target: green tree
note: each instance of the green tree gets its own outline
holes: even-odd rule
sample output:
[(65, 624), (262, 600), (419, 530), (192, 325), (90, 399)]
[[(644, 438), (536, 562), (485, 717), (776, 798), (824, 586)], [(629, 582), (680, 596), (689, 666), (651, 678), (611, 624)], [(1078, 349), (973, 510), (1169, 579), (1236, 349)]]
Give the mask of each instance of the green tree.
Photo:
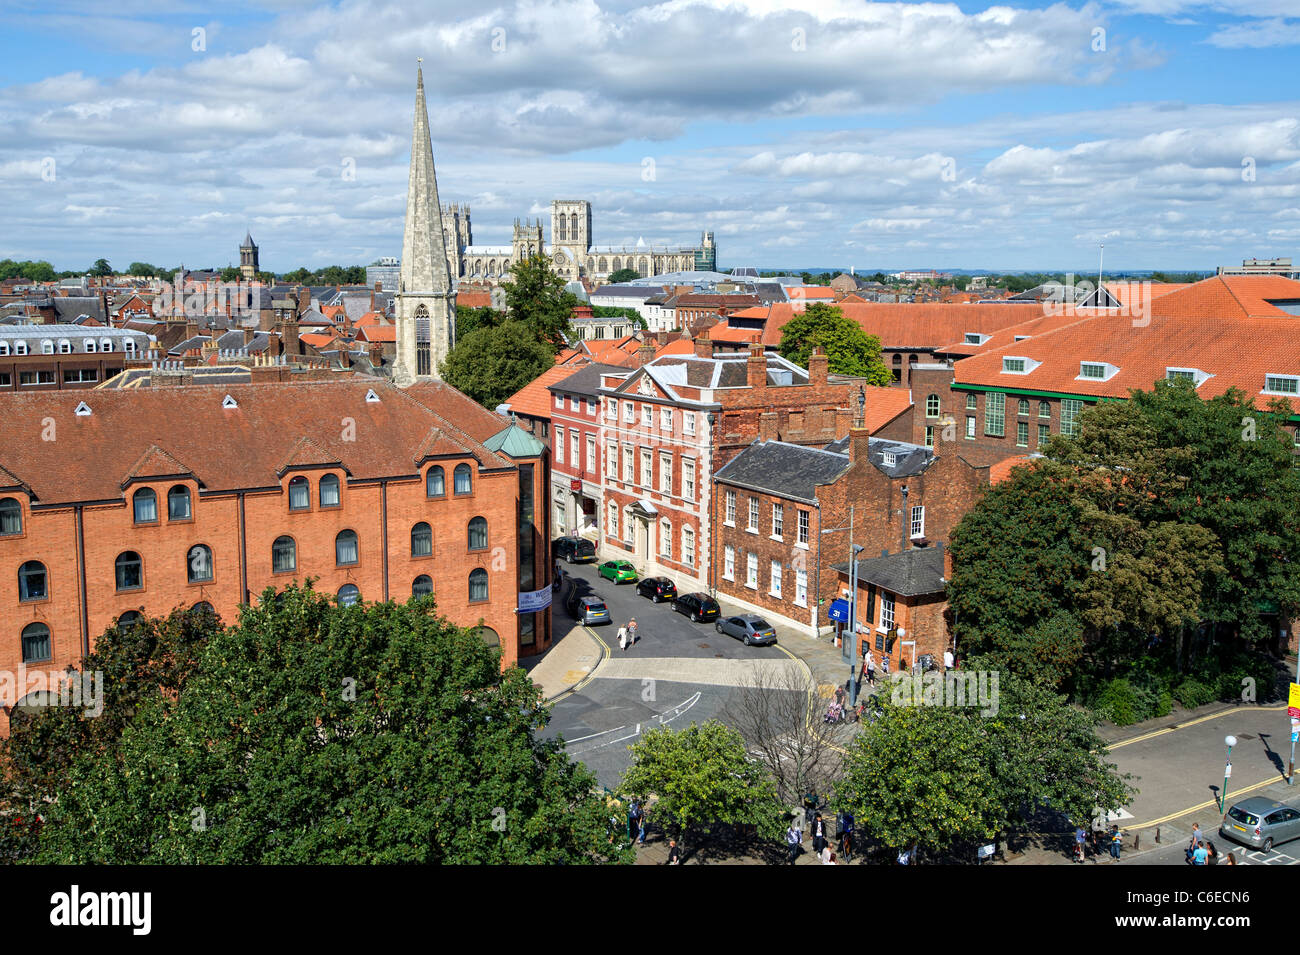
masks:
[(627, 307), (611, 306), (592, 306), (593, 317), (601, 318), (608, 317), (619, 317), (626, 318), (636, 328), (644, 330), (648, 327), (644, 319), (636, 309)]
[(881, 358), (879, 338), (868, 334), (854, 321), (844, 316), (840, 307), (818, 302), (807, 305), (802, 312), (794, 314), (783, 328), (779, 350), (781, 355), (805, 368), (814, 347), (821, 346), (827, 354), (829, 370), (834, 373), (866, 377), (868, 383), (884, 386), (892, 382), (892, 374)]
[(377, 863), (552, 864), (625, 861), (628, 851), (606, 843), (606, 814), (590, 773), (567, 758), (559, 741), (539, 741), (534, 732), (550, 718), (539, 690), (518, 667), (501, 672), (499, 651), (435, 614), (432, 599), (344, 608), (309, 589), (290, 588), (279, 595), (268, 589), (256, 607), (243, 608), (239, 624), (212, 637), (177, 698), (162, 694), (146, 699), (130, 719), (114, 755), (79, 754), (41, 834), (39, 861), (64, 863), (373, 864)]
[(126, 274), (135, 277), (150, 277), (158, 275), (161, 271), (159, 268), (148, 263), (138, 262), (132, 262), (126, 271)]
[(114, 270), (106, 259), (101, 258), (96, 260), (89, 270), (89, 274), (102, 277), (111, 276)]
[(627, 268), (622, 268), (610, 274), (607, 279), (607, 284), (618, 284), (632, 281), (640, 277), (638, 270)]
[(565, 290), (565, 280), (552, 270), (548, 259), (540, 254), (518, 260), (510, 269), (511, 278), (500, 283), (505, 294), (509, 318), (528, 327), (536, 339), (550, 346), (553, 355), (563, 348), (571, 331), (569, 322), (575, 307), (579, 302), (576, 296)]
[(481, 328), (495, 328), (505, 322), (505, 314), (488, 306), (473, 307), (457, 304), (456, 309), (457, 316), (456, 323), (456, 333), (458, 341)]
[(688, 835), (712, 824), (753, 825), (762, 838), (778, 838), (785, 828), (785, 815), (773, 782), (760, 762), (748, 756), (744, 740), (737, 731), (714, 720), (679, 731), (666, 727), (649, 730), (631, 747), (632, 763), (622, 776), (621, 791), (644, 802), (652, 794), (658, 798), (653, 810), (654, 818), (684, 842)]
[(487, 408), (492, 409), (554, 365), (554, 352), (550, 345), (538, 340), (532, 328), (512, 319), (494, 327), (482, 327), (458, 339), (443, 363), (441, 370), (444, 380)]
[(240, 267), (227, 267), (220, 270), (220, 277), (223, 282), (237, 282), (242, 278), (242, 273)]

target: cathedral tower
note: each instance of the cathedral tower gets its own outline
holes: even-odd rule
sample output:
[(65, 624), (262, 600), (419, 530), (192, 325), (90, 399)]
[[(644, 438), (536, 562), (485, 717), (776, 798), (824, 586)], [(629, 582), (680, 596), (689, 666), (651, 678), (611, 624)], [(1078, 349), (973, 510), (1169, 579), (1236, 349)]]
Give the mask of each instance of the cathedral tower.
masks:
[(246, 236), (240, 247), (240, 268), (241, 276), (244, 281), (250, 282), (255, 280), (259, 269), (258, 248), (251, 236), (251, 231), (246, 231)]
[(418, 67), (416, 99), (400, 277), (395, 303), (397, 334), (396, 359), (393, 372), (394, 383), (403, 388), (417, 380), (438, 377), (440, 365), (455, 342), (455, 298), (448, 261), (429, 130), (422, 69)]

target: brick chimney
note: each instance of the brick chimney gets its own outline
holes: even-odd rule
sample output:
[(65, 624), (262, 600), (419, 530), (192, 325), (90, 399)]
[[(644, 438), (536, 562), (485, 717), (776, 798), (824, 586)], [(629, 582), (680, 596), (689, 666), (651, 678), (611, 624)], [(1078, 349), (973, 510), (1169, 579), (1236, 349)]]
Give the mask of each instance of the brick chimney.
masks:
[(305, 314), (310, 308), (311, 298), (311, 292), (309, 288), (304, 287), (300, 287), (297, 292), (297, 315)]
[(248, 327), (244, 327), (241, 329), (243, 336), (243, 343), (246, 347), (251, 345), (258, 330), (256, 328)]
[(193, 317), (186, 316), (185, 331), (186, 339), (191, 339), (199, 336), (199, 328), (197, 322)]
[(821, 346), (816, 346), (809, 357), (808, 363), (809, 383), (813, 385), (823, 384), (827, 383), (828, 367), (828, 358)]
[(852, 462), (869, 460), (869, 443), (870, 433), (865, 423), (865, 403), (864, 396), (851, 392), (852, 417), (852, 424), (848, 433), (848, 453)]
[(707, 333), (694, 340), (695, 353), (696, 357), (703, 358), (713, 358), (713, 344)]
[(655, 345), (648, 343), (640, 345), (635, 354), (637, 366), (643, 366), (653, 359), (655, 352)]
[(754, 342), (749, 345), (749, 354), (747, 360), (747, 385), (752, 388), (762, 388), (766, 386), (767, 376), (767, 361), (761, 343)]
[(775, 441), (780, 440), (779, 433), (779, 417), (776, 412), (768, 411), (761, 413), (759, 425), (759, 438), (764, 441)]

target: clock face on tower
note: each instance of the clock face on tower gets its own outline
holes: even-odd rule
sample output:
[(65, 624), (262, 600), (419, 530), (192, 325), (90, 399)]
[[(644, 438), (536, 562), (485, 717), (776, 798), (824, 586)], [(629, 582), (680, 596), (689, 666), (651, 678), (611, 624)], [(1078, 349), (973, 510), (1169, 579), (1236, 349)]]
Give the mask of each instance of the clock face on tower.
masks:
[(558, 251), (554, 254), (553, 259), (554, 263), (558, 266), (564, 265), (566, 261), (566, 257), (562, 251)]

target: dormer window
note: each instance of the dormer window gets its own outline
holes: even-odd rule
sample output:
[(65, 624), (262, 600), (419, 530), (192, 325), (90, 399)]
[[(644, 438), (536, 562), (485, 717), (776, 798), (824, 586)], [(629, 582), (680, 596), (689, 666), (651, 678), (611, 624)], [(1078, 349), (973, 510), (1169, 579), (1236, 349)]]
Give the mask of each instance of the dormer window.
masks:
[(28, 343), (21, 341), (15, 343), (14, 348), (14, 355), (28, 355)]
[(70, 354), (72, 351), (72, 347), (70, 341), (66, 339), (61, 339), (59, 342), (59, 354)]
[(1212, 375), (1199, 369), (1193, 368), (1166, 367), (1166, 380), (1171, 381), (1185, 380), (1191, 382), (1194, 388), (1198, 387)]
[(1077, 380), (1092, 380), (1105, 381), (1109, 379), (1120, 370), (1110, 363), (1085, 361), (1080, 363), (1080, 373)]
[(1041, 363), (1035, 360), (1024, 357), (1008, 356), (1004, 356), (1002, 360), (1002, 369), (1003, 373), (1015, 374), (1027, 374), (1037, 368)]
[(96, 353), (96, 342), (92, 339), (84, 339), (84, 351), (87, 353)]
[(1300, 394), (1300, 376), (1282, 375), (1266, 375), (1264, 393), (1284, 395), (1293, 395)]
[(885, 467), (894, 467), (897, 462), (897, 457), (895, 452), (882, 452), (882, 462)]
[(968, 333), (964, 334), (964, 343), (974, 345), (982, 345), (988, 340), (990, 336), (979, 333)]

